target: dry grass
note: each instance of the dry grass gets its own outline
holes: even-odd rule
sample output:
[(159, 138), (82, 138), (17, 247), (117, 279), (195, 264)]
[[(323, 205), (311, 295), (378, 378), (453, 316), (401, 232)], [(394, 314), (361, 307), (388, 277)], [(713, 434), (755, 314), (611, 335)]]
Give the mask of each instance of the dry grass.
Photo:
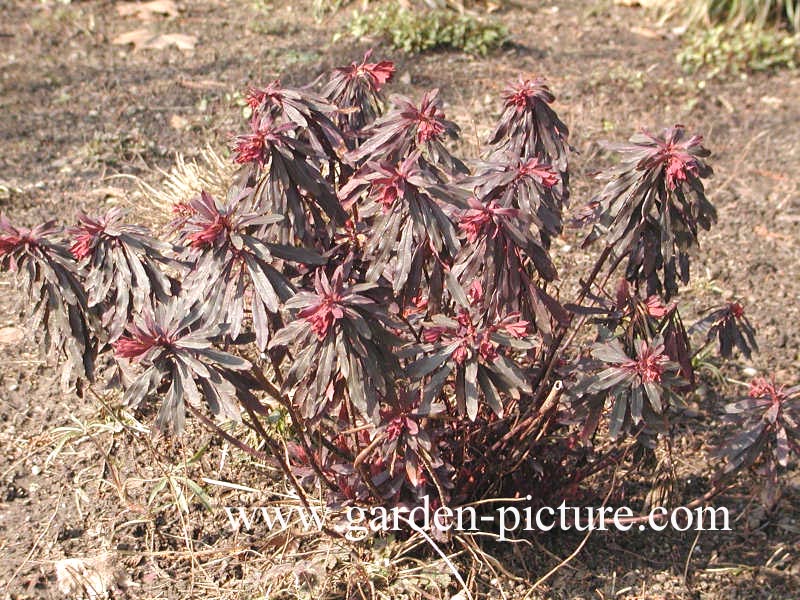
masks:
[[(103, 393), (87, 388), (96, 410), (82, 419), (73, 418), (70, 425), (47, 431), (39, 452), (50, 451), (44, 465), (87, 460), (90, 466), (75, 479), (73, 493), (80, 512), (106, 521), (108, 533), (101, 536), (96, 559), (40, 561), (44, 571), (57, 574), (59, 585), (68, 595), (98, 597), (112, 590), (130, 588), (143, 598), (200, 596), (213, 600), (248, 598), (337, 600), (448, 599), (458, 592), (463, 600), (478, 598), (491, 587), (503, 598), (515, 597), (502, 588), (519, 580), (481, 547), (480, 538), (460, 534), (447, 543), (436, 542), (423, 532), (403, 531), (397, 536), (372, 534), (357, 543), (344, 538), (350, 524), (346, 507), (329, 507), (320, 489), (307, 492), (306, 501), (325, 518), (326, 531), (306, 528), (297, 512), (305, 506), (275, 469), (253, 460), (203, 429), (199, 423), (190, 423), (186, 435), (180, 438), (154, 438), (148, 427), (119, 406), (117, 393)], [(279, 509), (289, 517), (285, 527), (271, 529), (257, 518), (250, 529), (232, 527), (224, 507)], [(238, 438), (257, 445), (245, 424), (228, 423), (223, 426)], [(88, 503), (103, 490), (112, 491), (101, 507)], [(203, 490), (202, 500), (189, 482)], [(147, 532), (141, 537), (131, 533), (138, 528)]]
[(124, 199), (123, 203), (129, 207), (140, 223), (158, 229), (162, 228), (173, 216), (173, 208), (177, 203), (186, 201), (197, 195), (202, 191), (206, 191), (215, 197), (225, 197), (236, 168), (235, 164), (210, 146), (206, 146), (197, 159), (188, 160), (180, 153), (176, 153), (174, 166), (167, 170), (158, 169), (157, 173), (163, 178), (159, 185), (153, 186), (140, 177), (131, 177), (138, 188), (138, 193)]

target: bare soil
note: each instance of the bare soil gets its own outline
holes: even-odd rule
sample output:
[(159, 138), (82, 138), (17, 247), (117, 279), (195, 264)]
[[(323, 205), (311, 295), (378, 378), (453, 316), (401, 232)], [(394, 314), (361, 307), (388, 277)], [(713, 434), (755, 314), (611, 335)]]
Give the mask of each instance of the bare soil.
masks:
[[(515, 44), (485, 59), (448, 52), (409, 57), (378, 45), (377, 53), (398, 63), (396, 91), (417, 96), (430, 87), (440, 86), (450, 117), (462, 124), (464, 153), (471, 154), (497, 117), (501, 87), (520, 73), (545, 75), (558, 96), (556, 108), (570, 128), (575, 149), (574, 204), (581, 205), (597, 187), (588, 176), (611, 162), (600, 141), (621, 141), (641, 127), (656, 129), (680, 122), (705, 135), (717, 176), (708, 185), (720, 215), (718, 226), (702, 238), (703, 251), (694, 264), (695, 279), (681, 300), (697, 312), (724, 299), (741, 299), (758, 331), (761, 351), (751, 363), (738, 358), (725, 373), (743, 381), (751, 369), (796, 382), (800, 360), (800, 174), (800, 77), (793, 71), (718, 81), (683, 75), (674, 59), (680, 40), (643, 10), (609, 1), (560, 0), (516, 3), (493, 15), (508, 25)], [(347, 22), (352, 6), (315, 20), (312, 2), (272, 3), (261, 0), (179, 2), (177, 16), (152, 15), (151, 20), (119, 15), (120, 1), (26, 1), (0, 3), (0, 211), (25, 225), (55, 218), (70, 223), (78, 209), (91, 210), (138, 194), (131, 175), (157, 186), (177, 151), (191, 158), (208, 145), (223, 151), (233, 134), (243, 128), (241, 91), (280, 76), (288, 83), (304, 84), (333, 67), (360, 57), (375, 41), (332, 37)], [(61, 394), (52, 358), (41, 356), (30, 332), (18, 329), (11, 279), (2, 279), (0, 298), (0, 598), (59, 598), (54, 561), (113, 554), (114, 569), (125, 574), (111, 593), (116, 597), (183, 598), (294, 597), (292, 592), (269, 591), (263, 558), (275, 549), (275, 538), (226, 534), (224, 513), (206, 510), (180, 478), (236, 481), (255, 488), (266, 476), (198, 429), (183, 440), (152, 442), (128, 419), (124, 428), (111, 415), (119, 412), (92, 395)], [(530, 597), (563, 598), (800, 598), (800, 477), (795, 470), (775, 513), (759, 512), (748, 485), (719, 500), (737, 509), (751, 506), (728, 533), (596, 534), (580, 555)], [(509, 572), (482, 586), (489, 598), (523, 598), (532, 583), (573, 550), (582, 537), (562, 534), (538, 538), (533, 546), (495, 549)], [(197, 36), (195, 49), (139, 49), (112, 43), (120, 34), (140, 29)], [(687, 439), (680, 492), (686, 502), (703, 492), (706, 439)], [(589, 260), (577, 248), (578, 234), (570, 231), (556, 245), (564, 271)], [(259, 494), (233, 492), (202, 484), (217, 504), (259, 501)], [(367, 570), (378, 588), (392, 576)], [(148, 221), (145, 202), (133, 217)], [(180, 490), (185, 490), (188, 512), (181, 512)]]

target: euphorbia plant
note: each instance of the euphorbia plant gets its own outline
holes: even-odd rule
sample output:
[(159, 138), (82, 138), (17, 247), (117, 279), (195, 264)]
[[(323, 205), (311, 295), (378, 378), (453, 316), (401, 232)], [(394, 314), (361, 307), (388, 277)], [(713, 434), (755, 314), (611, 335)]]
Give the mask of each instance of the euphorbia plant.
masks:
[(715, 337), (718, 339), (720, 355), (728, 359), (732, 356), (734, 347), (738, 349), (746, 358), (750, 358), (753, 351), (758, 350), (755, 334), (755, 330), (746, 315), (744, 307), (738, 302), (731, 302), (723, 306), (709, 311), (707, 315), (693, 326), (693, 331), (705, 331), (709, 342)]
[(299, 137), (313, 148), (318, 158), (335, 162), (347, 150), (342, 133), (334, 123), (339, 107), (327, 101), (321, 96), (308, 89), (295, 89), (282, 86), (278, 79), (262, 88), (252, 87), (247, 94), (247, 101), (253, 112), (254, 121), (269, 121), (276, 119), (287, 125), (300, 130)]
[(170, 251), (170, 245), (153, 238), (145, 228), (123, 224), (124, 210), (113, 208), (98, 218), (80, 215), (77, 225), (67, 232), (71, 238), (70, 252), (87, 270), (85, 286), (88, 296), (88, 307), (100, 306), (102, 310), (102, 325), (109, 341), (113, 342), (120, 336), (133, 315), (142, 311), (146, 301), (153, 299), (160, 303), (167, 302), (172, 294), (172, 283), (158, 265), (174, 265), (165, 255)]
[(677, 125), (657, 135), (644, 132), (633, 135), (629, 144), (616, 146), (623, 159), (620, 165), (608, 174), (611, 180), (594, 200), (598, 206), (598, 220), (608, 242), (618, 255), (627, 254), (626, 277), (633, 282), (645, 284), (648, 294), (663, 293), (669, 298), (678, 292), (677, 279), (686, 284), (689, 280), (689, 249), (698, 245), (699, 229), (708, 230), (717, 217), (715, 209), (707, 199), (702, 179), (710, 176), (713, 172), (703, 159), (710, 154), (702, 145), (702, 136), (688, 136), (684, 126)]
[[(418, 292), (424, 276), (436, 279), (430, 286), (442, 289), (446, 269), (443, 264), (452, 262), (459, 249), (459, 243), (453, 222), (445, 212), (446, 207), (429, 193), (425, 166), (420, 164), (420, 152), (415, 150), (398, 164), (367, 162), (339, 191), (344, 205), (355, 209), (361, 219), (368, 219), (367, 239), (361, 254), (361, 260), (370, 265), (365, 274), (368, 281), (376, 281), (382, 277), (391, 284), (393, 292), (400, 298), (409, 298)], [(425, 265), (431, 265), (431, 269), (425, 274)]]
[(717, 456), (726, 460), (725, 473), (731, 474), (743, 469), (754, 469), (761, 477), (763, 503), (770, 507), (774, 505), (778, 490), (778, 468), (787, 468), (791, 455), (800, 455), (800, 385), (787, 388), (767, 378), (759, 377), (750, 382), (748, 397), (726, 405), (725, 409), (738, 432), (717, 450)]
[(297, 310), (295, 320), (286, 326), (270, 343), (271, 347), (290, 346), (294, 359), (285, 377), (284, 386), (293, 392), (295, 402), (301, 407), (303, 416), (309, 420), (340, 409), (344, 397), (360, 417), (378, 424), (381, 401), (392, 403), (395, 394), (393, 385), (401, 370), (391, 350), (402, 341), (391, 333), (389, 316), (374, 301), (362, 294), (372, 288), (375, 284), (363, 283), (350, 286), (345, 284), (342, 266), (336, 269), (330, 280), (322, 270), (315, 271), (313, 292), (301, 291), (286, 303), (287, 310)]
[(442, 386), (453, 377), (457, 414), (468, 416), (474, 422), (479, 411), (479, 400), (483, 400), (499, 418), (505, 413), (501, 397), (520, 398), (522, 394), (530, 394), (532, 390), (524, 373), (506, 354), (506, 350), (528, 350), (536, 347), (536, 342), (529, 336), (529, 324), (514, 313), (487, 322), (488, 313), (482, 308), (483, 292), (479, 280), (470, 291), (469, 298), (471, 305), (460, 308), (453, 319), (440, 314), (433, 315), (430, 322), (423, 323), (422, 339), (426, 344), (424, 356), (408, 366), (409, 377), (427, 380), (422, 392), (422, 403), (426, 406), (442, 395)]
[(15, 227), (4, 215), (0, 215), (0, 264), (4, 270), (14, 273), (22, 291), (20, 309), (28, 318), (27, 324), (35, 331), (41, 328), (44, 332), (44, 343), (47, 353), (63, 357), (62, 384), (67, 388), (77, 375), (93, 380), (97, 343), (92, 334), (90, 309), (87, 294), (80, 280), (80, 268), (65, 243), (58, 239), (60, 231), (53, 221), (31, 228)]
[(438, 90), (432, 90), (425, 94), (418, 105), (408, 98), (401, 96), (392, 96), (392, 109), (372, 124), (364, 133), (368, 137), (350, 157), (356, 162), (366, 159), (398, 162), (416, 150), (420, 151), (424, 159), (443, 168), (446, 173), (452, 174), (465, 171), (465, 165), (450, 153), (444, 144), (447, 138), (457, 138), (460, 130), (456, 124), (446, 118)]
[(189, 304), (182, 298), (174, 298), (154, 306), (146, 305), (127, 326), (126, 333), (113, 343), (114, 355), (123, 370), (123, 378), (128, 379), (123, 402), (135, 408), (150, 394), (163, 394), (164, 398), (156, 419), (157, 429), (181, 431), (184, 425), (185, 401), (197, 407), (204, 399), (212, 413), (238, 419), (240, 411), (237, 399), (250, 405), (257, 403), (248, 390), (244, 380), (235, 373), (249, 369), (250, 363), (242, 358), (215, 348), (214, 342), (219, 343), (227, 326), (220, 324), (208, 324), (204, 319), (202, 306)]
[[(504, 207), (494, 199), (484, 203), (475, 198), (469, 198), (468, 209), (462, 212), (459, 218), (459, 228), (467, 238), (455, 260), (453, 273), (462, 280), (479, 282), (483, 290), (491, 290), (491, 296), (483, 293), (474, 300), (482, 305), (490, 319), (494, 319), (501, 311), (518, 311), (540, 331), (550, 334), (552, 317), (561, 323), (565, 318), (565, 311), (555, 300), (546, 293), (542, 284), (556, 280), (556, 269), (546, 250), (532, 232), (530, 221), (520, 209)], [(528, 263), (533, 266), (533, 271), (538, 277), (532, 277)], [(520, 293), (523, 288), (528, 293)]]
[[(292, 234), (311, 244), (317, 238), (326, 239), (329, 235), (327, 223), (341, 224), (346, 217), (332, 189), (321, 173), (320, 156), (319, 152), (299, 139), (304, 133), (295, 122), (278, 122), (272, 112), (263, 112), (256, 111), (251, 120), (251, 133), (239, 136), (235, 141), (235, 161), (245, 166), (246, 171), (238, 176), (255, 188), (252, 199), (253, 211), (284, 215), (287, 226), (277, 229), (274, 239), (286, 243)], [(337, 155), (331, 160), (338, 160)]]
[(529, 158), (538, 157), (546, 161), (559, 172), (561, 176), (555, 191), (560, 201), (566, 202), (568, 198), (568, 160), (569, 148), (568, 143), (569, 131), (567, 127), (559, 118), (550, 105), (555, 101), (555, 97), (543, 78), (527, 79), (521, 76), (519, 80), (509, 85), (503, 94), (504, 110), (489, 141), (490, 154), (495, 157), (509, 154), (513, 156)]
[(675, 379), (679, 366), (671, 361), (665, 351), (663, 340), (656, 338), (650, 342), (640, 339), (635, 339), (634, 352), (628, 355), (619, 341), (615, 339), (609, 342), (598, 344), (592, 350), (592, 357), (605, 364), (603, 368), (589, 380), (587, 388), (589, 393), (604, 393), (610, 395), (613, 401), (611, 414), (609, 420), (609, 435), (613, 438), (617, 438), (625, 423), (629, 421), (636, 426), (645, 420), (653, 422), (662, 414), (671, 394), (670, 380)]
[(543, 242), (547, 246), (551, 237), (559, 235), (562, 231), (562, 204), (560, 198), (555, 195), (553, 190), (560, 180), (559, 176), (550, 165), (539, 157), (522, 157), (509, 153), (497, 156), (494, 161), (480, 165), (475, 176), (467, 180), (468, 185), (473, 186), (476, 196), (485, 202), (495, 201), (506, 208), (518, 208), (524, 216), (533, 222)]
[(267, 228), (286, 222), (285, 216), (254, 212), (249, 200), (254, 190), (247, 188), (225, 203), (220, 203), (205, 192), (180, 207), (181, 215), (173, 223), (179, 242), (185, 249), (182, 255), (191, 263), (191, 269), (184, 279), (187, 294), (202, 301), (206, 311), (214, 321), (225, 323), (231, 340), (236, 341), (241, 333), (247, 307), (259, 351), (265, 349), (281, 303), (293, 296), (295, 290), (284, 273), (292, 272), (288, 264), (316, 265), (326, 263), (325, 259), (311, 250), (264, 241)]
[[(675, 125), (660, 135), (638, 134), (622, 150), (622, 163), (607, 174), (609, 182), (577, 221), (595, 225), (587, 240), (605, 244), (591, 268), (571, 278), (580, 280), (577, 293), (559, 279), (548, 247), (567, 221), (568, 131), (553, 109), (554, 95), (541, 79), (522, 79), (505, 93), (501, 119), (479, 161), (460, 160), (445, 144), (460, 131), (445, 115), (442, 97), (431, 91), (419, 103), (393, 96), (385, 115), (382, 93), (394, 70), (387, 61), (365, 60), (337, 70), (321, 93), (274, 84), (250, 91), (251, 131), (234, 139), (234, 159), (241, 167), (223, 200), (204, 192), (177, 205), (171, 243), (160, 242), (113, 211), (101, 218), (83, 217), (67, 237), (50, 223), (28, 230), (0, 220), (0, 262), (26, 279), (34, 313), (55, 350), (67, 357), (66, 370), (90, 378), (96, 353), (110, 351), (120, 366), (126, 401), (133, 405), (163, 397), (155, 426), (179, 432), (184, 423), (184, 405), (227, 440), (233, 435), (201, 412), (202, 399), (219, 418), (244, 418), (303, 496), (308, 486), (322, 485), (333, 502), (412, 503), (433, 492), (437, 505), (476, 500), (489, 493), (532, 492), (540, 503), (561, 497), (594, 473), (611, 466), (634, 444), (652, 445), (683, 430), (673, 425), (688, 418), (682, 404), (697, 382), (692, 331), (704, 329), (701, 350), (718, 336), (724, 357), (735, 347), (746, 357), (756, 348), (754, 331), (738, 302), (711, 312), (695, 328), (683, 326), (677, 281), (688, 282), (688, 253), (717, 218), (701, 181), (711, 174), (700, 138)], [(755, 411), (741, 422), (747, 430), (722, 447), (729, 466), (718, 481), (727, 482), (738, 469), (763, 464), (774, 474), (797, 450), (796, 389), (761, 383), (748, 400), (730, 406), (730, 413)], [(290, 423), (285, 453), (258, 416), (266, 412), (263, 393), (284, 406)]]
[(365, 55), (361, 63), (354, 62), (348, 66), (335, 69), (330, 80), (323, 90), (323, 95), (334, 105), (340, 108), (337, 122), (344, 132), (356, 134), (372, 123), (380, 115), (384, 102), (381, 90), (393, 77), (395, 70), (394, 64), (389, 61), (382, 61), (375, 63), (368, 63), (373, 50), (369, 50)]

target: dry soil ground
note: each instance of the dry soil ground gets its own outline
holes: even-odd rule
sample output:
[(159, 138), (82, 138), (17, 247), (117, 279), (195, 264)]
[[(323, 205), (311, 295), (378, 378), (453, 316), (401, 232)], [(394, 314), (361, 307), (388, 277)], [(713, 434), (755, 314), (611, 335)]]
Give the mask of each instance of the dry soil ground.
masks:
[[(70, 223), (77, 208), (92, 209), (137, 193), (131, 181), (116, 175), (136, 175), (155, 185), (161, 180), (154, 167), (169, 168), (177, 151), (193, 157), (208, 143), (221, 151), (241, 125), (241, 90), (281, 75), (287, 83), (305, 83), (334, 66), (358, 58), (373, 41), (332, 38), (347, 20), (350, 8), (315, 19), (310, 2), (179, 0), (177, 14), (121, 15), (119, 1), (0, 1), (0, 210), (25, 225), (56, 217)], [(741, 298), (758, 330), (762, 351), (751, 364), (738, 360), (728, 373), (744, 380), (747, 367), (797, 381), (800, 358), (800, 174), (800, 78), (792, 71), (711, 82), (683, 75), (673, 59), (680, 40), (640, 9), (607, 1), (569, 0), (519, 3), (495, 15), (509, 26), (515, 45), (484, 59), (448, 52), (409, 58), (379, 46), (379, 55), (396, 60), (399, 74), (393, 90), (417, 96), (428, 87), (441, 87), (450, 117), (461, 123), (467, 152), (489, 129), (503, 84), (520, 73), (545, 75), (558, 95), (557, 109), (571, 128), (576, 154), (575, 201), (579, 205), (593, 189), (586, 176), (609, 162), (600, 140), (622, 140), (639, 127), (658, 128), (680, 122), (705, 135), (717, 176), (708, 186), (721, 215), (718, 226), (706, 236), (685, 301), (697, 310), (729, 297)], [(0, 304), (0, 572), (0, 598), (58, 597), (53, 562), (66, 557), (96, 557), (110, 551), (112, 566), (128, 574), (131, 598), (254, 597), (268, 588), (259, 560), (270, 553), (257, 537), (225, 537), (220, 514), (209, 516), (181, 477), (225, 479), (256, 485), (257, 477), (202, 432), (183, 443), (149, 445), (146, 435), (119, 426), (96, 398), (60, 394), (57, 373), (16, 321), (12, 283), (4, 278)], [(543, 598), (800, 598), (800, 491), (796, 474), (774, 514), (752, 511), (728, 534), (609, 535), (592, 538), (582, 554), (539, 591)], [(541, 539), (534, 548), (501, 551), (507, 570), (534, 581), (581, 540), (563, 536)], [(194, 36), (194, 48), (137, 49), (112, 43), (119, 36), (137, 29)], [(569, 235), (557, 245), (565, 266), (586, 261)], [(508, 598), (523, 597), (527, 584), (499, 576)], [(686, 475), (704, 470), (700, 453), (681, 469)], [(747, 488), (725, 500), (740, 508), (748, 499)], [(189, 513), (179, 512), (180, 490), (185, 490)], [(380, 589), (386, 574), (367, 569)], [(133, 216), (149, 222), (144, 202)], [(206, 484), (215, 502), (223, 491)], [(685, 485), (686, 498), (701, 490)]]

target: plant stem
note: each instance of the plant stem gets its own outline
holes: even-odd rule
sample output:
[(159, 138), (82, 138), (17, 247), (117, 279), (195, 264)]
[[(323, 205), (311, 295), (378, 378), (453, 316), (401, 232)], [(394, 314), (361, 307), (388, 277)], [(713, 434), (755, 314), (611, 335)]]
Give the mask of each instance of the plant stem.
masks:
[[(325, 476), (315, 458), (315, 454), (306, 438), (303, 423), (296, 411), (290, 400), (277, 388), (257, 369), (253, 369), (252, 373), (265, 391), (272, 397), (283, 405), (289, 413), (310, 465), (317, 475), (331, 491), (338, 492), (339, 488)], [(266, 439), (267, 434), (259, 432)]]

